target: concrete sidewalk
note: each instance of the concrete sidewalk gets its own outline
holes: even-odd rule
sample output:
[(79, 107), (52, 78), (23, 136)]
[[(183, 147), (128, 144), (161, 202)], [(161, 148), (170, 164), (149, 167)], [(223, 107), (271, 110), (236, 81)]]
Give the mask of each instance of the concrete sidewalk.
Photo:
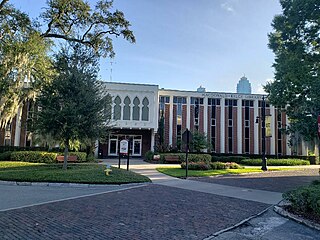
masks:
[[(282, 200), (282, 194), (278, 192), (267, 191), (245, 188), (236, 187), (202, 182), (175, 178), (161, 173), (156, 170), (157, 167), (166, 166), (181, 166), (178, 164), (151, 164), (143, 161), (139, 159), (130, 159), (130, 164), (129, 168), (130, 170), (150, 178), (154, 184), (157, 184), (172, 187), (196, 191), (206, 193), (229, 197), (246, 200), (249, 200), (267, 204), (276, 204)], [(118, 165), (118, 159), (107, 159), (102, 162), (107, 163), (117, 167)], [(121, 168), (126, 169), (126, 165), (127, 161), (123, 159), (121, 161)]]

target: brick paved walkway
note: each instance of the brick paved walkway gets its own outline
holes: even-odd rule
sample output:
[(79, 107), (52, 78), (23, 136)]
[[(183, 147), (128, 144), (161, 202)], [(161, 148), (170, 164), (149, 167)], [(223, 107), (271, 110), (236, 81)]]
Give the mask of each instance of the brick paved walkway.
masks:
[(230, 175), (212, 177), (198, 178), (189, 178), (193, 180), (212, 183), (225, 185), (239, 187), (255, 189), (270, 191), (280, 192), (284, 192), (295, 188), (299, 186), (307, 185), (314, 180), (320, 180), (319, 171), (318, 169), (304, 169), (306, 170), (292, 171), (281, 171), (273, 172), (271, 171), (262, 173), (254, 174)]
[(202, 239), (209, 236), (215, 232), (235, 224), (244, 219), (265, 209), (268, 205), (259, 203), (181, 189), (157, 185), (148, 185), (144, 187), (94, 196), (31, 207), (3, 212), (0, 213), (0, 239), (119, 239)]

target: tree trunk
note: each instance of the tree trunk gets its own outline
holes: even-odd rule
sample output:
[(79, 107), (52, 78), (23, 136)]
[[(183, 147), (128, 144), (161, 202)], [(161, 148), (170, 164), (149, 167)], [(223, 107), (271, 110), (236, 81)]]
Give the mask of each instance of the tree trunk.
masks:
[(63, 169), (66, 170), (67, 170), (67, 164), (68, 156), (68, 152), (69, 140), (66, 140), (65, 143), (64, 158)]

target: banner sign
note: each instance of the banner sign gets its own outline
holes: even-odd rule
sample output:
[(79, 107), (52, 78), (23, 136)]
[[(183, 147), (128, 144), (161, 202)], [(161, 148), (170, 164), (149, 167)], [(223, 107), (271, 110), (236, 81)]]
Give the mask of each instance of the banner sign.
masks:
[(272, 137), (271, 124), (271, 116), (266, 116), (265, 119), (266, 137)]

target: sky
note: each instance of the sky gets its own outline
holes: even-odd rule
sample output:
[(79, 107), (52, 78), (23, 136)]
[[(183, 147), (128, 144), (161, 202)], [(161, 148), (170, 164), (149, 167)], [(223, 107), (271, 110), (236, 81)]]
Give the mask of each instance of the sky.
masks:
[[(105, 81), (128, 83), (156, 84), (161, 88), (183, 90), (196, 90), (201, 84), (207, 91), (222, 92), (236, 92), (236, 86), (240, 78), (245, 75), (251, 83), (253, 93), (262, 93), (264, 84), (274, 78), (274, 71), (272, 65), (275, 56), (268, 47), (268, 35), (272, 30), (271, 23), (274, 16), (281, 13), (281, 8), (278, 0), (114, 0), (114, 8), (124, 12), (126, 19), (130, 21), (137, 42), (134, 45), (119, 37), (113, 42), (116, 55), (114, 59), (102, 59), (99, 77)], [(11, 3), (34, 18), (38, 16), (45, 6), (45, 0), (10, 0)], [(95, 0), (89, 0), (94, 5)]]

